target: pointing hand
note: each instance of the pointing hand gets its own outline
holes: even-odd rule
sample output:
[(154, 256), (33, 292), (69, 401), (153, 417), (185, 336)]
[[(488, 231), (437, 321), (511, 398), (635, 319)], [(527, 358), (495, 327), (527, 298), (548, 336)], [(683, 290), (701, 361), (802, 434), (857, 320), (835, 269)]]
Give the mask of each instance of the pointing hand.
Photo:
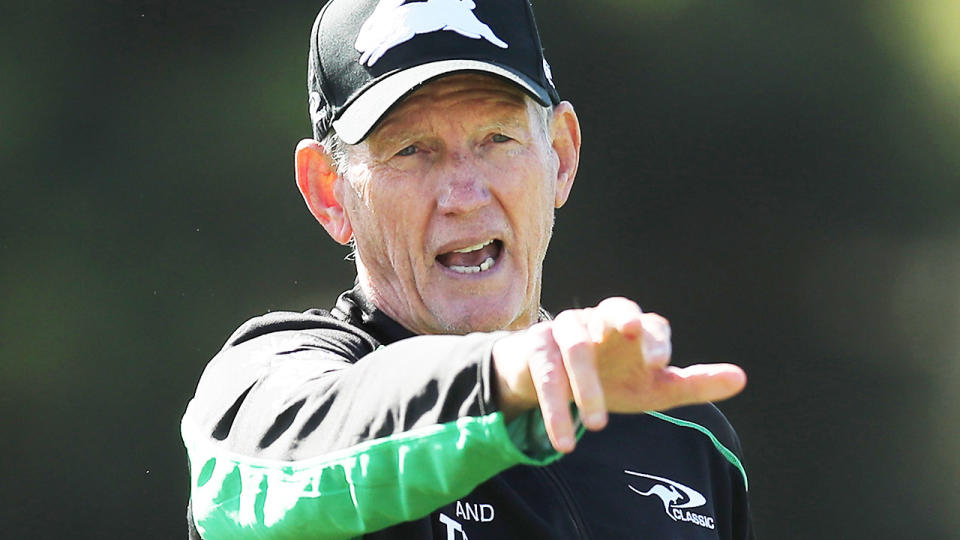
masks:
[(571, 452), (575, 444), (575, 433), (569, 407), (571, 399), (576, 403), (585, 427), (592, 430), (602, 429), (606, 425), (608, 412), (629, 413), (668, 409), (684, 405), (722, 400), (739, 393), (746, 383), (745, 373), (733, 364), (703, 364), (680, 368), (669, 366), (671, 355), (670, 327), (668, 321), (657, 314), (643, 313), (637, 304), (625, 298), (608, 298), (593, 308), (563, 311), (554, 320), (536, 324), (528, 329), (510, 334), (493, 344), (493, 359), (501, 408), (508, 420), (535, 406), (540, 406), (547, 432), (554, 447), (560, 452)]

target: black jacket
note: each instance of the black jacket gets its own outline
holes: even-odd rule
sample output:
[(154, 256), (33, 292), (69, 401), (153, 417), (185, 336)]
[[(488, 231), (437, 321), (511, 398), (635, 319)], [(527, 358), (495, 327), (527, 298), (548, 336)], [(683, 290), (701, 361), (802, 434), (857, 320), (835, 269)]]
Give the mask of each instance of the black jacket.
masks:
[(342, 295), (333, 310), (269, 314), (252, 320), (238, 329), (207, 367), (181, 424), (191, 470), (191, 538), (199, 538), (193, 523), (206, 540), (257, 538), (483, 539), (540, 538), (754, 539), (739, 441), (723, 415), (712, 405), (684, 407), (663, 413), (612, 416), (605, 430), (583, 434), (574, 453), (562, 458), (549, 445), (537, 410), (506, 424), (496, 407), (489, 350), (502, 333), (455, 336), (416, 336), (377, 310), (355, 289)]

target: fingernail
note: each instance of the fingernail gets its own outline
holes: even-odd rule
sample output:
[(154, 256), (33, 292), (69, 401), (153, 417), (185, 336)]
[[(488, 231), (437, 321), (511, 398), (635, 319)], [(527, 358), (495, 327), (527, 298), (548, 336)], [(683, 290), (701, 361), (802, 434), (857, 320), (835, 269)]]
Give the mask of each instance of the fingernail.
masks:
[(574, 445), (574, 441), (572, 437), (560, 437), (558, 440), (559, 450), (562, 452), (568, 452), (572, 451)]
[(603, 426), (606, 420), (606, 415), (602, 413), (594, 413), (587, 416), (584, 420), (587, 427), (592, 428), (598, 428)]
[(641, 349), (644, 355), (647, 360), (664, 357), (670, 357), (672, 348), (670, 342), (656, 342), (644, 341), (641, 345)]

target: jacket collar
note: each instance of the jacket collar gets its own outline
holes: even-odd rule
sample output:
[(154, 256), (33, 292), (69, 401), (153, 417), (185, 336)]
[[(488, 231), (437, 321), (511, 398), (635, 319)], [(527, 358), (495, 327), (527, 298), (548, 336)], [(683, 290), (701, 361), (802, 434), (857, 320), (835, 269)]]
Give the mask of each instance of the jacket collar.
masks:
[[(331, 312), (338, 319), (361, 328), (383, 345), (387, 345), (417, 335), (391, 318), (370, 302), (363, 292), (359, 284), (355, 284), (354, 288), (341, 294)], [(552, 315), (541, 307), (539, 311), (539, 321), (552, 320)]]
[(385, 345), (414, 336), (415, 334), (391, 318), (372, 304), (363, 292), (358, 283), (354, 288), (341, 294), (331, 312), (335, 317), (358, 327), (368, 333), (381, 344)]

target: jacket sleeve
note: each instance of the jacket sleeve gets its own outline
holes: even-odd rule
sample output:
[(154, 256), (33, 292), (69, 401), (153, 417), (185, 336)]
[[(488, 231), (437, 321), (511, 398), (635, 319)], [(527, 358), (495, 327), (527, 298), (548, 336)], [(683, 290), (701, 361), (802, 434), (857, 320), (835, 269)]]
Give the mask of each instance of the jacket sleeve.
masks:
[(436, 508), (470, 492), (478, 484), (514, 464), (544, 465), (560, 457), (550, 446), (536, 410), (506, 425), (495, 404), (490, 351), (499, 334), (474, 334), (466, 336), (418, 336), (376, 349), (344, 324), (319, 317), (312, 321), (284, 314), (272, 316), (285, 324), (266, 324), (277, 331), (236, 334), (206, 368), (181, 423), (181, 430), (190, 462), (192, 510), (198, 532), (207, 540), (242, 539), (348, 538), (424, 516)]

